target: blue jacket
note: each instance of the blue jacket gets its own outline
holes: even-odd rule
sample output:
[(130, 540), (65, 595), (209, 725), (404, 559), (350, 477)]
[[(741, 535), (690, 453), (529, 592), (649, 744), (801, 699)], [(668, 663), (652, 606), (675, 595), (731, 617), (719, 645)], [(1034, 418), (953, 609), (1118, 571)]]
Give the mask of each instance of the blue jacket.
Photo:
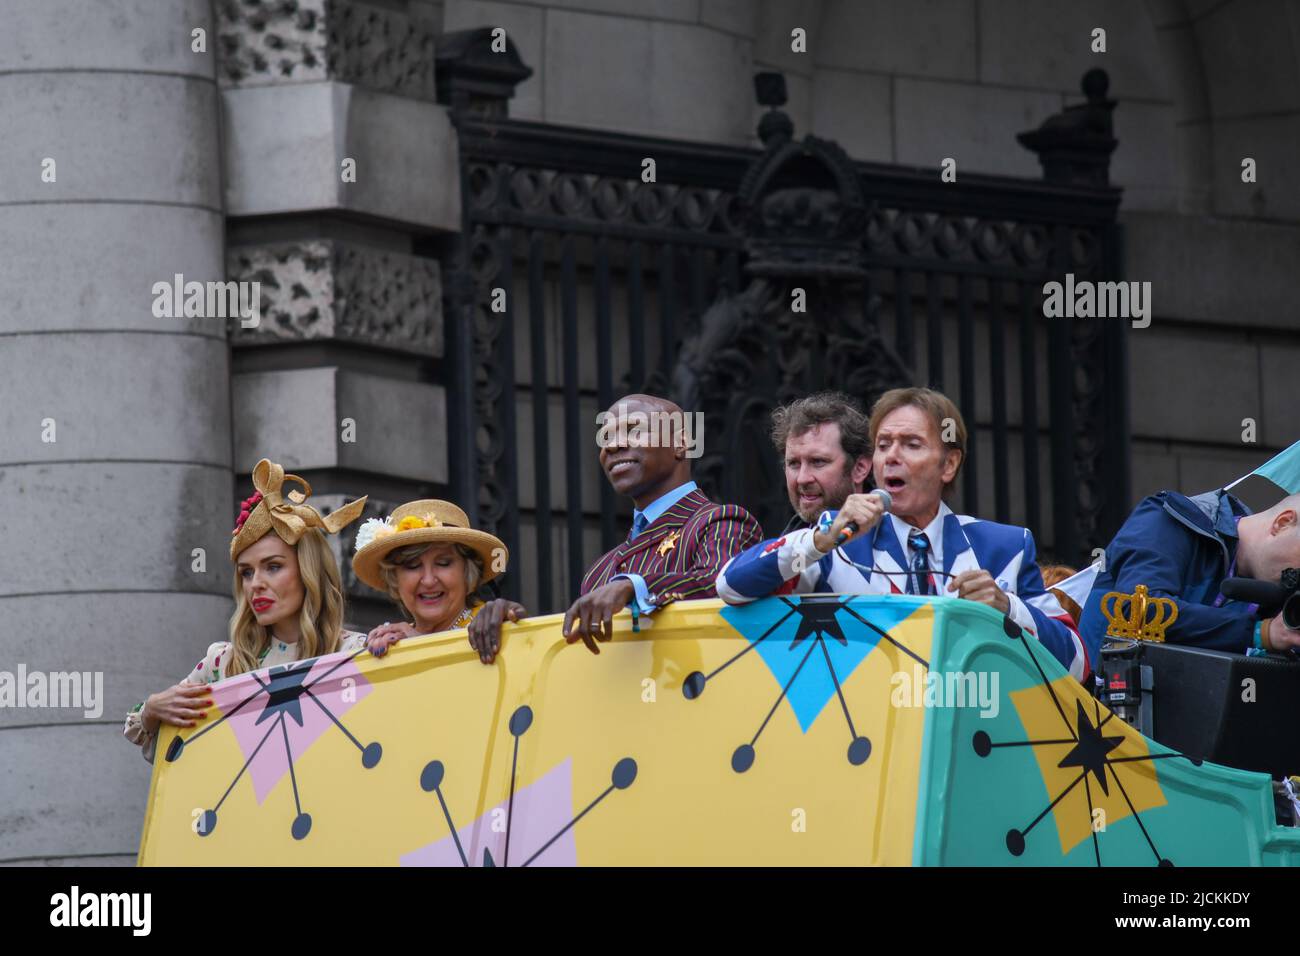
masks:
[(1131, 594), (1138, 584), (1145, 584), (1151, 595), (1172, 598), (1179, 609), (1176, 621), (1166, 632), (1166, 641), (1243, 654), (1253, 643), (1257, 618), (1252, 605), (1230, 600), (1215, 608), (1222, 582), (1234, 562), (1238, 544), (1236, 519), (1251, 513), (1240, 500), (1222, 490), (1189, 497), (1174, 491), (1163, 491), (1142, 500), (1107, 547), (1104, 570), (1099, 572), (1083, 609), (1080, 628), (1087, 646), (1098, 646), (1104, 639), (1108, 622), (1100, 609), (1101, 597), (1111, 590)]
[[(906, 585), (907, 559), (890, 520), (883, 520), (872, 529), (858, 535), (831, 554), (823, 555), (814, 548), (814, 528), (791, 531), (779, 538), (755, 545), (735, 557), (724, 567), (717, 580), (717, 595), (730, 604), (742, 604), (775, 593), (899, 594)], [(1072, 619), (1043, 584), (1032, 535), (1027, 529), (955, 514), (946, 510), (942, 524), (944, 570), (937, 585), (939, 594), (947, 594), (944, 585), (955, 574), (980, 568), (987, 569), (1010, 601), (1009, 617), (1035, 637), (1075, 679), (1084, 680), (1096, 660), (1085, 649)]]

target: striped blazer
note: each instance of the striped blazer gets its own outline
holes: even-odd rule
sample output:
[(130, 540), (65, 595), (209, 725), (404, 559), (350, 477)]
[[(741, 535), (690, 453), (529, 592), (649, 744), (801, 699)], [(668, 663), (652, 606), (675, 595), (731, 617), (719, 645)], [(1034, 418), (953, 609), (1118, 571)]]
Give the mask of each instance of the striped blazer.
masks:
[(662, 605), (677, 599), (706, 598), (716, 597), (715, 583), (720, 570), (733, 556), (762, 540), (762, 531), (756, 519), (740, 506), (714, 503), (698, 489), (683, 497), (653, 522), (632, 542), (625, 541), (606, 553), (589, 568), (582, 582), (581, 593), (585, 594), (605, 584), (618, 574), (639, 574), (644, 580), (653, 603)]

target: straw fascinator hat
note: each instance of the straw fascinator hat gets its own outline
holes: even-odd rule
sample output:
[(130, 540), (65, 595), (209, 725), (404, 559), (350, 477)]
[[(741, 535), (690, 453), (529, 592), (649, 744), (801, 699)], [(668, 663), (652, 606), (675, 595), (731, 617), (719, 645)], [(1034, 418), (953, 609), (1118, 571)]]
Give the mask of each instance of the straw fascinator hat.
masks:
[(440, 543), (462, 544), (478, 554), (483, 567), (482, 583), (492, 580), (504, 571), (509, 554), (503, 542), (491, 534), (471, 528), (464, 512), (455, 505), (443, 500), (425, 499), (402, 504), (386, 519), (370, 518), (357, 530), (356, 551), (352, 561), (354, 572), (359, 579), (376, 590), (385, 591), (386, 587), (380, 563), (393, 550), (415, 544)]
[[(280, 465), (261, 459), (251, 475), (257, 492), (241, 504), (241, 512), (232, 535), (230, 554), (232, 563), (242, 551), (273, 530), (287, 545), (294, 546), (309, 528), (319, 528), (328, 533), (336, 533), (361, 515), (367, 498), (363, 497), (323, 516), (310, 506), (302, 504), (311, 493), (310, 485), (301, 477), (285, 473)], [(282, 487), (286, 481), (297, 482), (304, 490), (283, 492)]]

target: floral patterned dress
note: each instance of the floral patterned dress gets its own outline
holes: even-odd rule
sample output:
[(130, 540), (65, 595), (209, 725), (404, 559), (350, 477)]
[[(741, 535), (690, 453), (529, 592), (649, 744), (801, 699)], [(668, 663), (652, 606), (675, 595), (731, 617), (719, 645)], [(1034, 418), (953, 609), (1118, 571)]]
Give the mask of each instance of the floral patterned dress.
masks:
[[(183, 681), (194, 684), (213, 684), (225, 679), (225, 670), (231, 657), (231, 642), (221, 641), (210, 645), (204, 657)], [(156, 746), (156, 733), (151, 733), (144, 727), (141, 716), (143, 702), (139, 702), (128, 714), (124, 727), (124, 737), (142, 748), (142, 754), (148, 762), (153, 763)], [(268, 646), (259, 656), (258, 669), (294, 662), (299, 659), (297, 644), (288, 644), (273, 638)], [(355, 652), (366, 647), (366, 634), (344, 631), (341, 636), (339, 652)]]

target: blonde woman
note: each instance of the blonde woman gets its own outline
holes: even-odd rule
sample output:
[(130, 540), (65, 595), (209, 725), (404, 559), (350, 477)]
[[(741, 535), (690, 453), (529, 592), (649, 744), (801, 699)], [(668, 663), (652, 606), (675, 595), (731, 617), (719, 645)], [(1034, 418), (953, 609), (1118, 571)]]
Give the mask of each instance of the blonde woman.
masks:
[[(224, 679), (266, 667), (343, 651), (362, 650), (366, 635), (343, 631), (344, 602), (339, 570), (324, 534), (338, 531), (360, 515), (366, 499), (359, 499), (324, 517), (303, 503), (311, 493), (310, 486), (298, 476), (286, 475), (281, 467), (263, 458), (252, 473), (257, 492), (243, 502), (229, 551), (235, 569), (233, 586), (235, 609), (229, 624), (230, 640), (211, 644), (206, 655), (182, 682), (148, 698), (129, 713), (123, 733), (152, 761), (160, 724), (192, 728), (211, 705), (210, 685)], [(305, 491), (281, 494), (284, 481), (298, 482)]]
[[(409, 620), (383, 624), (370, 632), (367, 643), (373, 655), (384, 656), (389, 646), (406, 637), (467, 627), (484, 604), (476, 593), (479, 588), (505, 571), (509, 553), (502, 542), (491, 534), (471, 528), (464, 512), (448, 501), (425, 499), (402, 504), (387, 519), (368, 519), (358, 531), (353, 566), (357, 578), (390, 596)], [(485, 664), (489, 659), (480, 653)]]

